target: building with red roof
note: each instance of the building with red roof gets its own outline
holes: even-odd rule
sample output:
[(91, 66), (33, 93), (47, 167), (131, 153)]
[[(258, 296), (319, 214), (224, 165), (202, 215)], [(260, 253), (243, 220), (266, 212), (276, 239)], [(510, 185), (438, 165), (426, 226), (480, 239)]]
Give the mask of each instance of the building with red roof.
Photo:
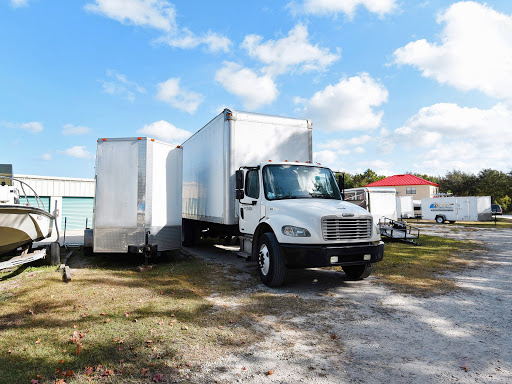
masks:
[(366, 185), (366, 187), (394, 187), (397, 192), (397, 196), (412, 196), (414, 200), (419, 200), (423, 198), (430, 198), (439, 193), (439, 185), (430, 181), (424, 179), (410, 174), (403, 174), (401, 175), (395, 175)]

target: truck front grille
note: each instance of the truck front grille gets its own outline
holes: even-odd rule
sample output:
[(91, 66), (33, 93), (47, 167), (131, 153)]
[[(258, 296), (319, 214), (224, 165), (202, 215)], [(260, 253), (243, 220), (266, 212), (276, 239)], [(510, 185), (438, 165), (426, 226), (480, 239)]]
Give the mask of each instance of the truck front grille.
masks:
[(322, 231), (324, 240), (356, 240), (360, 239), (369, 240), (371, 237), (372, 227), (372, 223), (371, 219), (351, 219), (329, 218), (322, 218)]

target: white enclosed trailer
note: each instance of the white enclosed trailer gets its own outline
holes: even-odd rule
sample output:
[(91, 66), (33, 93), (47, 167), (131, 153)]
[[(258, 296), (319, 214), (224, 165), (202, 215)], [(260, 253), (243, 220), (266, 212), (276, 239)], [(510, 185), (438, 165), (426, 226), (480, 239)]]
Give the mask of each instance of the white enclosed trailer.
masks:
[(377, 223), (386, 219), (397, 220), (398, 217), (397, 210), (396, 189), (392, 187), (362, 187), (358, 188), (344, 189), (345, 200), (361, 207), (369, 211)]
[(182, 149), (178, 146), (143, 137), (137, 138), (104, 138), (98, 140), (96, 160), (96, 186), (94, 212), (94, 230), (86, 230), (84, 242), (86, 247), (90, 245), (95, 253), (144, 253), (148, 255), (161, 251), (181, 248)]
[(447, 221), (451, 222), (460, 221), (488, 221), (492, 220), (491, 205), (491, 200), (490, 196), (470, 196), (468, 197), (449, 197), (427, 198), (421, 200), (421, 205), (422, 219), (427, 220), (434, 220), (439, 223)]
[(397, 196), (397, 214), (399, 218), (405, 219), (410, 218), (415, 218), (413, 197), (411, 196)]
[(251, 260), (258, 262), (260, 277), (267, 286), (277, 286), (283, 283), (287, 268), (321, 267), (340, 265), (349, 277), (360, 280), (371, 273), (374, 263), (383, 259), (383, 246), (378, 229), (368, 211), (343, 201), (332, 171), (318, 164), (312, 164), (312, 124), (305, 120), (235, 111), (226, 109), (183, 143), (183, 234), (185, 247), (194, 245), (201, 235), (224, 236), (241, 235), (241, 251), (246, 252)]

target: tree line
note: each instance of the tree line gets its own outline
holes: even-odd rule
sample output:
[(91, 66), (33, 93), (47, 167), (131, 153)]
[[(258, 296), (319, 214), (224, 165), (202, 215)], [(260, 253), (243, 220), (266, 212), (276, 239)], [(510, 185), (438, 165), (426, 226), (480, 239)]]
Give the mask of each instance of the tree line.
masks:
[[(410, 172), (406, 172), (406, 174), (411, 174), (440, 185), (440, 193), (451, 193), (455, 196), (491, 196), (492, 203), (498, 204), (506, 211), (512, 209), (512, 171), (506, 173), (491, 169), (485, 169), (476, 174), (455, 170), (447, 173), (443, 176), (433, 176)], [(373, 182), (386, 178), (386, 176), (380, 175), (370, 169), (368, 169), (362, 173), (353, 174), (345, 173), (345, 189), (362, 187)]]

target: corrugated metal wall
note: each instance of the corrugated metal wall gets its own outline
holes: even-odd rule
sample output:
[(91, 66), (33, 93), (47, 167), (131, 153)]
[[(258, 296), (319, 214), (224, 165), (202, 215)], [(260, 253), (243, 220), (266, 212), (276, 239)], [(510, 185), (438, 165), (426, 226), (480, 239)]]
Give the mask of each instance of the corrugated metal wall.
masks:
[[(15, 175), (14, 177), (26, 183), (35, 190), (39, 196), (55, 196), (90, 197), (94, 197), (95, 191), (95, 179), (84, 179), (68, 178), (22, 175)], [(27, 195), (32, 195), (34, 194), (25, 187)], [(18, 182), (14, 184), (21, 190)]]
[(94, 199), (89, 197), (63, 197), (62, 202), (62, 228), (64, 228), (64, 220), (66, 220), (66, 230), (82, 230), (86, 228), (86, 219), (89, 228), (92, 228), (92, 224), (94, 203)]

